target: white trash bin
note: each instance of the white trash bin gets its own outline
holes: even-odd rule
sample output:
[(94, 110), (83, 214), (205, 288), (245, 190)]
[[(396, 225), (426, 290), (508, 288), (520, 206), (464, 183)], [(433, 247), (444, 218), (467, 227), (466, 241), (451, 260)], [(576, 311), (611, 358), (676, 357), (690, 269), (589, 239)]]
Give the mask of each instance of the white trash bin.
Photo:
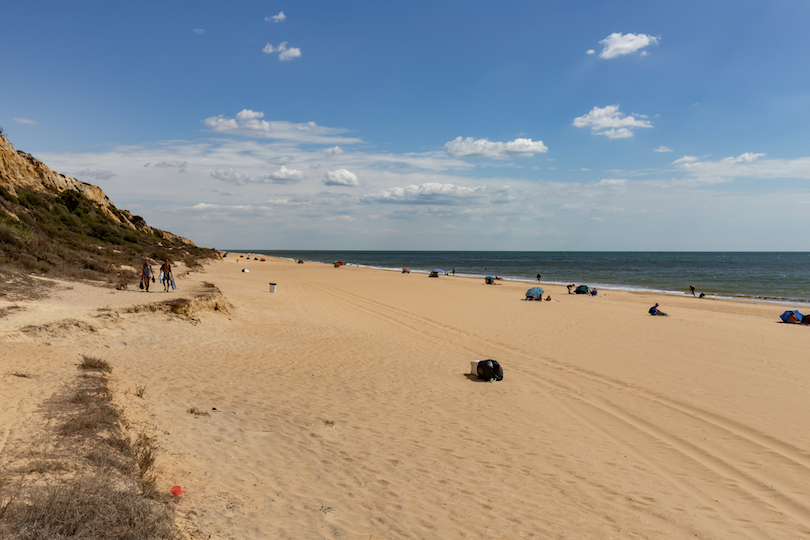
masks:
[(477, 376), (477, 368), (479, 361), (471, 361), (471, 369), (470, 374), (476, 376)]
[(269, 292), (271, 293), (275, 293), (276, 291), (277, 284), (275, 283), (269, 283)]

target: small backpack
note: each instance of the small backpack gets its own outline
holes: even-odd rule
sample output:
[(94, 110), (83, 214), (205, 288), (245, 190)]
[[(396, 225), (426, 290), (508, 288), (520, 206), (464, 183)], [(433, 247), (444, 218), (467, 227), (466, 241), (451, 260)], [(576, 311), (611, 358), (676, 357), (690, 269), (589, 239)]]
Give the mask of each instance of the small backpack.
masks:
[(496, 360), (488, 359), (487, 360), (479, 361), (477, 367), (477, 376), (479, 379), (500, 381), (503, 380), (503, 370), (499, 363)]

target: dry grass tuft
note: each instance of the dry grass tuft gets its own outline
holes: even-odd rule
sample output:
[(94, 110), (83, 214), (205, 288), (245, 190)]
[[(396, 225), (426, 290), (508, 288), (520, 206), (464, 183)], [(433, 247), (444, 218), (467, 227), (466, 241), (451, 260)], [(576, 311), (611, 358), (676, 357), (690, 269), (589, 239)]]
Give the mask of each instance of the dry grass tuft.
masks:
[(78, 368), (86, 371), (91, 371), (110, 372), (112, 368), (107, 361), (94, 357), (83, 355), (82, 357), (83, 359)]
[(14, 371), (16, 372), (12, 372), (11, 375), (16, 377), (23, 378), (29, 378), (32, 376), (31, 375), (25, 372), (24, 372)]
[(85, 540), (128, 540), (141, 539), (168, 540), (178, 538), (166, 506), (153, 500), (146, 499), (128, 489), (120, 489), (106, 474), (87, 477), (79, 477), (57, 485), (50, 485), (26, 493), (26, 500), (13, 500), (5, 507), (0, 507), (5, 512), (0, 517), (0, 532), (5, 540), (59, 540), (73, 538)]
[(144, 385), (136, 385), (135, 390), (135, 395), (140, 398), (143, 398), (146, 391), (148, 387)]
[(195, 407), (191, 407), (186, 411), (190, 414), (197, 416), (210, 416), (210, 413), (206, 411), (199, 409)]
[[(73, 538), (87, 540), (174, 540), (178, 538), (173, 519), (173, 508), (158, 491), (153, 471), (157, 451), (154, 439), (142, 433), (133, 441), (123, 432), (126, 423), (113, 403), (105, 373), (111, 369), (105, 361), (85, 356), (81, 368), (89, 372), (77, 377), (76, 385), (65, 390), (51, 401), (55, 427), (47, 451), (31, 455), (24, 466), (16, 468), (22, 479), (10, 483), (8, 475), (0, 474), (0, 538), (4, 540), (65, 540)], [(30, 481), (24, 475), (39, 474)]]

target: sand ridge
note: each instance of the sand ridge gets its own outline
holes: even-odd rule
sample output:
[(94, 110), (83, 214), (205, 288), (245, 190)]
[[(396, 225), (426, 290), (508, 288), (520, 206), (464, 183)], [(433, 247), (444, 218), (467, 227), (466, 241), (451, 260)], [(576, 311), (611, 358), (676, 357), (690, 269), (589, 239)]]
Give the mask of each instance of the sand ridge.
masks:
[[(157, 467), (165, 489), (179, 483), (188, 491), (179, 506), (179, 521), (192, 538), (324, 538), (753, 538), (810, 537), (808, 436), (801, 428), (810, 417), (806, 391), (810, 377), (804, 361), (810, 339), (806, 327), (777, 324), (781, 306), (605, 291), (597, 298), (567, 295), (564, 287), (543, 285), (557, 302), (523, 302), (527, 284), (504, 282), (489, 287), (480, 280), (410, 274), (279, 260), (247, 261), (232, 255), (177, 283), (184, 290), (206, 281), (215, 284), (233, 306), (231, 313), (203, 312), (194, 321), (162, 313), (128, 313), (112, 305), (120, 320), (91, 332), (77, 330), (45, 338), (23, 334), (26, 342), (0, 346), (25, 346), (58, 376), (59, 364), (51, 353), (101, 355), (114, 366), (119, 401), (134, 424), (155, 434), (161, 449)], [(489, 384), (467, 376), (471, 360), (495, 358), (505, 367), (505, 381)], [(0, 320), (0, 331), (18, 335), (23, 310)], [(671, 317), (651, 318), (646, 311), (656, 300)], [(105, 306), (104, 291), (87, 305)], [(5, 386), (3, 390), (11, 400), (21, 392)], [(279, 283), (275, 294), (269, 293), (268, 282)], [(145, 385), (143, 398), (130, 390)], [(192, 407), (209, 415), (189, 414)]]

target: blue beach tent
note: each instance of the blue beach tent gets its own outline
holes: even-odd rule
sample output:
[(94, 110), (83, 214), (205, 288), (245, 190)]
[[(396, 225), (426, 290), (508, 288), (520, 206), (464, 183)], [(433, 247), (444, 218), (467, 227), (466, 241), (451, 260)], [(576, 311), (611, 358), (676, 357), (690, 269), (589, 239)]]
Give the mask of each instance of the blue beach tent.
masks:
[(586, 285), (581, 285), (575, 288), (575, 294), (589, 294), (590, 292), (590, 288)]
[(540, 287), (534, 287), (529, 289), (526, 293), (526, 298), (542, 298), (543, 292), (544, 294), (544, 289)]
[(791, 313), (793, 313), (799, 322), (803, 322), (804, 317), (798, 310), (794, 309), (792, 310), (788, 310), (784, 312), (784, 313), (780, 315), (781, 320), (786, 323), (789, 322), (789, 318)]

